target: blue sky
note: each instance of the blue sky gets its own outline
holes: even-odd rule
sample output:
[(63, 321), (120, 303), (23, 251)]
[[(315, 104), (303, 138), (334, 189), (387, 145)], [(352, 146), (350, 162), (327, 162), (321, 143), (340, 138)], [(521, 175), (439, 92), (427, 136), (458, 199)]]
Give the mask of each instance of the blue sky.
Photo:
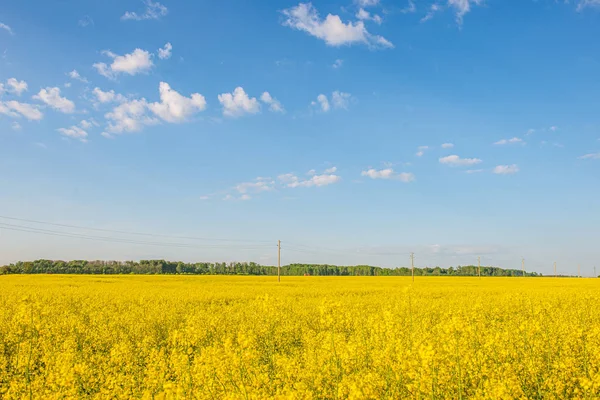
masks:
[[(596, 243), (600, 204), (600, 0), (554, 1), (463, 0), (425, 1), (354, 0), (302, 3), (291, 1), (232, 2), (184, 1), (72, 1), (6, 0), (0, 12), (0, 263), (33, 258), (236, 260), (276, 263), (276, 240), (282, 239), (282, 261), (392, 266), (407, 265), (409, 252), (415, 251), (417, 265), (453, 265), (475, 263), (478, 255), (484, 264), (518, 269), (524, 256), (527, 269), (550, 274), (557, 260), (559, 272), (591, 274), (600, 254)], [(129, 235), (121, 232), (136, 232), (162, 236)], [(107, 230), (90, 232), (73, 226)]]

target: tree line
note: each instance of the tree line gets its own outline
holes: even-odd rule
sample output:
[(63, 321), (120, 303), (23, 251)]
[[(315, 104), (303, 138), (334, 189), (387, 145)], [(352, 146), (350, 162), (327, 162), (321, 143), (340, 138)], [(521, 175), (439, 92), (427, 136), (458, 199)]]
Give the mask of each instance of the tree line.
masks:
[[(120, 261), (97, 261), (75, 260), (71, 261), (49, 260), (42, 260), (18, 262), (0, 267), (0, 275), (5, 274), (179, 274), (202, 275), (277, 275), (277, 267), (260, 265), (253, 262), (205, 262), (189, 263), (160, 260)], [(281, 275), (286, 276), (409, 276), (413, 273), (409, 267), (387, 268), (366, 265), (348, 266), (341, 266), (321, 264), (291, 264), (281, 267)], [(478, 266), (469, 265), (445, 268), (434, 267), (414, 268), (415, 276), (478, 276)], [(534, 272), (527, 272), (523, 275), (521, 270), (482, 266), (480, 276), (542, 276)]]

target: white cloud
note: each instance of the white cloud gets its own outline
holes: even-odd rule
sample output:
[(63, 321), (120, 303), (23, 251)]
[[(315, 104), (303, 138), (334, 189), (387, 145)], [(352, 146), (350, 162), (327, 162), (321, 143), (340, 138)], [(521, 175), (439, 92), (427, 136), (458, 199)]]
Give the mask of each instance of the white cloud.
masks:
[(82, 120), (79, 125), (84, 129), (90, 129), (90, 128), (99, 126), (99, 124), (92, 118), (88, 119), (90, 120)]
[(287, 174), (283, 174), (278, 176), (278, 180), (287, 187), (291, 188), (304, 187), (311, 187), (316, 186), (318, 187), (330, 185), (341, 181), (341, 177), (332, 173), (326, 173), (319, 175), (314, 175), (307, 179), (301, 179), (293, 174), (289, 173)]
[(3, 30), (7, 31), (10, 35), (14, 35), (14, 32), (11, 27), (3, 23), (0, 23), (0, 29)]
[(420, 157), (424, 155), (425, 150), (429, 149), (429, 146), (419, 146), (418, 148), (418, 152), (416, 154), (417, 157)]
[(250, 198), (252, 197), (247, 194), (242, 194), (244, 195), (240, 196), (240, 200), (245, 201), (252, 199)]
[(330, 106), (329, 102), (327, 98), (328, 97), (323, 94), (319, 94), (317, 97), (317, 102), (314, 101), (310, 104), (314, 105), (318, 104), (323, 112), (327, 112), (330, 110)]
[(355, 3), (361, 7), (371, 7), (375, 6), (379, 4), (380, 0), (355, 0)]
[(457, 155), (451, 155), (444, 157), (438, 159), (440, 163), (449, 165), (454, 166), (463, 166), (474, 165), (478, 164), (482, 162), (482, 160), (477, 158), (461, 158)]
[(314, 169), (312, 169), (308, 171), (307, 174), (307, 175), (311, 176), (316, 175), (316, 170)]
[(158, 49), (158, 57), (161, 59), (168, 59), (171, 57), (172, 53), (172, 46), (170, 42), (169, 42), (165, 44), (163, 48)]
[(139, 21), (144, 20), (159, 19), (164, 16), (168, 15), (168, 10), (165, 6), (158, 2), (154, 2), (151, 0), (147, 0), (143, 3), (147, 6), (142, 15), (135, 12), (131, 12), (127, 11), (121, 18), (121, 20), (134, 20)]
[(328, 112), (332, 107), (335, 109), (347, 109), (353, 99), (352, 95), (346, 92), (334, 91), (331, 97), (331, 104), (326, 95), (320, 93), (317, 97), (317, 101), (312, 101), (310, 105), (319, 107), (323, 112)]
[(204, 196), (200, 196), (199, 199), (203, 201), (209, 200), (210, 198), (211, 197), (206, 195)]
[(84, 83), (89, 83), (89, 82), (86, 78), (81, 76), (78, 72), (77, 70), (74, 70), (70, 72), (69, 71), (68, 76), (72, 79), (77, 80)]
[(374, 169), (370, 169), (366, 171), (362, 171), (361, 176), (366, 176), (372, 179), (391, 179), (394, 173), (394, 170), (390, 168), (386, 169), (378, 170)]
[(332, 103), (334, 108), (339, 109), (347, 109), (349, 105), (350, 101), (352, 97), (349, 93), (334, 91), (332, 94)]
[(332, 68), (337, 69), (341, 68), (343, 66), (343, 62), (345, 62), (341, 59), (336, 59), (334, 63), (332, 64)]
[(586, 8), (600, 7), (600, 0), (580, 0), (577, 7), (577, 11), (581, 11), (585, 9)]
[(225, 201), (229, 201), (234, 199), (234, 198), (231, 194), (227, 194), (223, 199)]
[(268, 178), (263, 178), (259, 177), (253, 182), (246, 182), (236, 185), (234, 189), (241, 194), (252, 193), (258, 193), (266, 191), (270, 191), (274, 189), (274, 185), (275, 183), (272, 179)]
[(148, 104), (144, 98), (124, 102), (114, 108), (112, 112), (105, 114), (105, 118), (109, 121), (106, 130), (102, 135), (106, 137), (111, 137), (111, 134), (119, 134), (127, 132), (139, 132), (143, 127), (157, 124), (160, 121), (147, 115), (147, 108)]
[(445, 143), (440, 146), (445, 149), (449, 149), (454, 147), (454, 144), (450, 143)]
[(73, 113), (75, 110), (75, 105), (72, 101), (60, 96), (60, 90), (57, 86), (52, 88), (48, 87), (44, 89), (41, 89), (38, 94), (33, 96), (33, 100), (34, 99), (41, 101), (48, 105), (54, 109), (67, 114)]
[(110, 90), (109, 92), (105, 92), (100, 89), (101, 88), (96, 87), (92, 92), (96, 97), (99, 103), (119, 102), (123, 102), (127, 100), (123, 95), (119, 94), (115, 94), (114, 90)]
[(372, 169), (373, 168), (361, 172), (361, 176), (365, 176), (372, 179), (397, 180), (407, 183), (411, 182), (415, 180), (414, 174), (404, 172), (400, 173), (396, 173), (392, 168), (388, 168), (380, 170)]
[(170, 87), (168, 83), (164, 82), (160, 82), (159, 88), (161, 102), (151, 103), (148, 106), (153, 113), (165, 121), (173, 123), (180, 123), (184, 122), (193, 115), (206, 109), (206, 100), (200, 93), (193, 93), (189, 98), (181, 95)]
[(530, 135), (535, 133), (536, 130), (534, 129), (528, 129), (528, 132), (527, 130), (526, 135)]
[(22, 103), (15, 101), (9, 101), (5, 102), (0, 102), (0, 114), (4, 114), (11, 117), (16, 118), (22, 116), (29, 120), (33, 120), (38, 121), (43, 118), (43, 113), (39, 110), (37, 105), (34, 105), (26, 103)]
[(498, 141), (493, 144), (495, 145), (502, 145), (520, 143), (524, 143), (522, 139), (517, 137), (514, 137), (510, 139), (503, 139)]
[(71, 83), (70, 82), (66, 82), (64, 85), (65, 88), (69, 88), (71, 87)]
[(579, 157), (579, 159), (600, 159), (600, 152), (596, 153), (594, 153), (586, 154), (582, 156)]
[(264, 92), (261, 96), (261, 101), (262, 101), (270, 106), (269, 107), (270, 111), (275, 112), (285, 112), (284, 108), (283, 107), (279, 101), (271, 96), (269, 92)]
[(551, 126), (549, 129), (550, 131), (555, 132), (560, 129), (556, 126)]
[(383, 21), (381, 17), (379, 15), (375, 14), (371, 15), (370, 12), (366, 11), (364, 8), (360, 8), (358, 12), (356, 14), (356, 18), (360, 20), (367, 20), (372, 21), (380, 25)]
[(78, 25), (81, 27), (94, 26), (94, 22), (92, 18), (90, 16), (86, 15), (83, 18), (78, 21)]
[[(332, 174), (336, 172), (337, 172), (337, 167), (332, 167), (327, 169), (323, 172), (326, 174)], [(313, 170), (312, 170), (310, 171), (315, 171)], [(312, 175), (314, 175), (313, 173)]]
[(25, 91), (27, 91), (28, 87), (27, 83), (24, 81), (18, 81), (17, 79), (13, 78), (9, 78), (7, 81), (7, 88), (6, 90), (10, 93), (17, 94), (15, 95), (19, 96)]
[(88, 133), (84, 130), (77, 126), (72, 126), (69, 128), (61, 128), (57, 129), (58, 132), (65, 136), (85, 142), (87, 141)]
[[(109, 124), (101, 135), (108, 138), (112, 138), (114, 134), (119, 134), (127, 132), (140, 132), (144, 127), (158, 124), (161, 119), (170, 123), (181, 123), (187, 121), (190, 117), (206, 108), (206, 100), (202, 95), (195, 93), (188, 98), (175, 91), (165, 81), (159, 84), (160, 102), (148, 103), (145, 98), (128, 100), (112, 91), (104, 92), (97, 88), (93, 90), (100, 102), (110, 102), (117, 101), (121, 103), (110, 112), (104, 115)], [(150, 112), (160, 118), (153, 117)]]
[(16, 121), (14, 121), (13, 123), (12, 121), (11, 128), (16, 131), (20, 131), (22, 128), (22, 126)]
[(152, 55), (147, 51), (137, 48), (131, 53), (123, 55), (118, 55), (108, 51), (103, 51), (103, 54), (113, 59), (112, 65), (108, 65), (105, 63), (95, 63), (93, 66), (99, 74), (114, 80), (119, 73), (126, 73), (130, 75), (134, 75), (147, 72), (152, 68), (153, 64), (151, 59)]
[(296, 6), (282, 11), (286, 18), (282, 25), (305, 32), (324, 41), (330, 46), (337, 46), (357, 44), (364, 44), (372, 48), (392, 48), (393, 44), (381, 36), (370, 34), (366, 29), (363, 21), (344, 23), (338, 15), (328, 14), (325, 20), (321, 19), (315, 7), (310, 3), (301, 3)]
[(493, 171), (494, 174), (502, 174), (500, 175), (514, 174), (518, 172), (519, 170), (518, 166), (515, 164), (511, 164), (513, 165), (499, 165), (494, 168)]
[(462, 25), (464, 15), (471, 11), (471, 5), (481, 5), (483, 2), (483, 0), (448, 0), (448, 6), (453, 7), (456, 11), (456, 18), (458, 25)]
[(230, 117), (238, 117), (247, 114), (257, 114), (260, 110), (260, 104), (256, 98), (250, 98), (246, 93), (242, 87), (237, 87), (233, 93), (225, 93), (218, 95), (218, 99), (223, 107), (223, 115)]

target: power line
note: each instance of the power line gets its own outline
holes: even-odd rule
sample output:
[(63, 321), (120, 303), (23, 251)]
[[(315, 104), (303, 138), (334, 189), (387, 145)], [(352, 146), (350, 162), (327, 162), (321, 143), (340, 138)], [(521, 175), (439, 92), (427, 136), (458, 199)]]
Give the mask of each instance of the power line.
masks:
[(152, 237), (160, 237), (177, 239), (213, 241), (232, 242), (264, 243), (272, 243), (272, 241), (264, 240), (251, 240), (231, 239), (211, 238), (184, 236), (177, 236), (161, 234), (147, 233), (129, 231), (125, 231), (88, 227), (73, 225), (55, 223), (33, 220), (13, 217), (3, 216), (0, 215), (0, 219), (4, 219), (16, 221), (47, 225), (69, 228), (94, 231), (132, 235)]
[[(184, 243), (160, 242), (153, 242), (114, 237), (101, 236), (80, 234), (81, 233), (64, 232), (12, 224), (0, 223), (0, 229), (14, 231), (31, 233), (62, 237), (100, 241), (128, 244), (148, 245), (155, 246), (168, 247), (191, 248), (206, 249), (233, 248), (229, 245), (199, 245)], [(271, 247), (268, 245), (246, 245), (244, 246), (235, 246), (235, 248), (242, 249), (257, 249)]]

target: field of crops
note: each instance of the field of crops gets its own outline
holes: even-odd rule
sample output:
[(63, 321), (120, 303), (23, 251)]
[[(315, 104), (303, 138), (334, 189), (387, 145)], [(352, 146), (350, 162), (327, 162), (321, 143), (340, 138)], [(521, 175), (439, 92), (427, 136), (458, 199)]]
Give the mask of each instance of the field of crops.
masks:
[(207, 276), (37, 276), (0, 276), (0, 399), (44, 398), (247, 399), (282, 398), (315, 399), (458, 398), (538, 398), (542, 399), (595, 398), (600, 397), (600, 279), (508, 278), (420, 278), (413, 284), (410, 278), (286, 277), (277, 285), (276, 278)]

